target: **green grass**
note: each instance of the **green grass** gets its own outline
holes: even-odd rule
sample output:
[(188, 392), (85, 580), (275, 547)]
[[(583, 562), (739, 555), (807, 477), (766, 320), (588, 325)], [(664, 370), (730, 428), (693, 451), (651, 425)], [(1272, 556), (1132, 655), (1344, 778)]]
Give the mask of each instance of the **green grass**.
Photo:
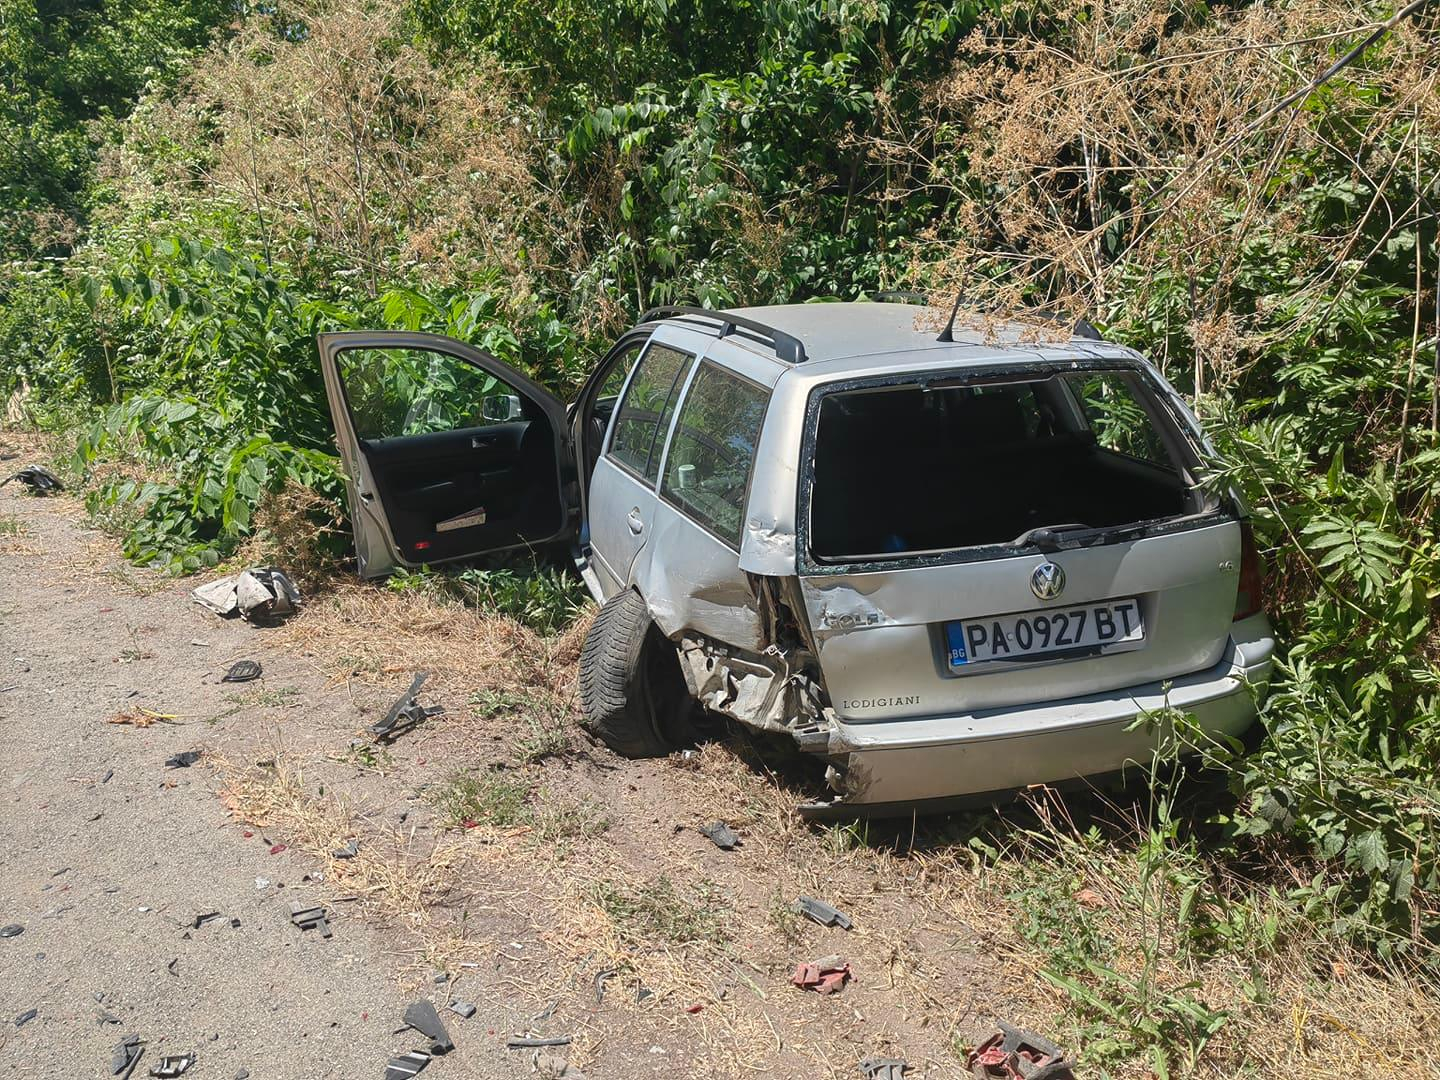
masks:
[(459, 770), (451, 774), (447, 781), (432, 793), (433, 800), (450, 825), (463, 826), (473, 823), (505, 828), (531, 821), (529, 801), (534, 788), (530, 781), (508, 773), (493, 771), (477, 773), (465, 770)]
[(0, 536), (14, 536), (23, 535), (26, 530), (20, 519), (12, 515), (0, 514)]
[(582, 585), (571, 573), (537, 561), (485, 569), (472, 567), (457, 571), (424, 567), (414, 571), (399, 570), (386, 581), (390, 591), (453, 599), (473, 608), (512, 618), (543, 634), (557, 633), (568, 626), (585, 608), (587, 595)]
[(702, 880), (692, 893), (684, 893), (664, 875), (629, 889), (610, 880), (601, 880), (590, 887), (589, 896), (608, 916), (622, 939), (633, 945), (652, 946), (658, 943), (674, 946), (702, 943), (717, 945), (725, 943), (724, 922), (727, 910), (719, 900), (718, 889), (712, 882)]

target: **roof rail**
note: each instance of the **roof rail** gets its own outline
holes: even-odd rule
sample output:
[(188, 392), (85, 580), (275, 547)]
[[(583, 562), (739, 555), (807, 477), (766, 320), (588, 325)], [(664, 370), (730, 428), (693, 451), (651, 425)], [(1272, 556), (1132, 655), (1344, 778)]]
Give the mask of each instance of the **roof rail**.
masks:
[(804, 345), (798, 338), (758, 321), (745, 317), (711, 309), (686, 306), (664, 306), (648, 310), (640, 318), (641, 323), (677, 317), (691, 317), (707, 319), (718, 323), (721, 328), (719, 337), (724, 338), (739, 329), (747, 330), (771, 342), (778, 358), (793, 364), (805, 363), (808, 359)]

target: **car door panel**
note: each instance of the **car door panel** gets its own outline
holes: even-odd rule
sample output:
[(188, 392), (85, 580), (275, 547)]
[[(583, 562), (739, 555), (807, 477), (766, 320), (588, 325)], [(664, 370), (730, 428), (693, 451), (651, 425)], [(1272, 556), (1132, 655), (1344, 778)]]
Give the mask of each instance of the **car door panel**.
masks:
[[(459, 342), (430, 334), (376, 331), (318, 335), (321, 363), (345, 471), (361, 576), (378, 577), (396, 568), (468, 558), (519, 547), (533, 547), (573, 536), (578, 507), (573, 504), (573, 466), (566, 412), (559, 400), (519, 372), (490, 355)], [(441, 409), (434, 402), (448, 389), (452, 396), (466, 371), (478, 386), (503, 388), (516, 403), (493, 422), (482, 419), (483, 402)], [(369, 366), (359, 400), (347, 391), (346, 353), (364, 355)], [(439, 374), (435, 388), (427, 385), (413, 357), (426, 357)], [(406, 386), (414, 400), (377, 401), (392, 385)], [(391, 356), (400, 376), (392, 378), (385, 366)]]

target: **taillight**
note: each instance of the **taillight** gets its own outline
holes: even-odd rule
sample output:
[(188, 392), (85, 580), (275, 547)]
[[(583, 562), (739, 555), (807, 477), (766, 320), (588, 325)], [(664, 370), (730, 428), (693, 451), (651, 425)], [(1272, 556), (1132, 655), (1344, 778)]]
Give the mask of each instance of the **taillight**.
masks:
[(1240, 523), (1242, 544), (1240, 571), (1234, 617), (1235, 621), (1257, 614), (1263, 610), (1264, 596), (1264, 568), (1256, 545), (1252, 526), (1247, 520)]

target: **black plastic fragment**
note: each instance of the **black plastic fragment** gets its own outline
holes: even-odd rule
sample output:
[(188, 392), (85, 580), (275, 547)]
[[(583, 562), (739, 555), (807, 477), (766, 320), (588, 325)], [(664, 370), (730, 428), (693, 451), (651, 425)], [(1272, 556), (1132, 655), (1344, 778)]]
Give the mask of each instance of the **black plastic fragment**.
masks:
[(197, 750), (190, 750), (175, 754), (164, 762), (166, 766), (172, 768), (188, 768), (197, 762), (203, 755), (203, 751)]
[(344, 847), (331, 851), (331, 857), (340, 860), (352, 859), (358, 856), (358, 841), (351, 839)]
[(259, 677), (262, 671), (261, 666), (258, 662), (251, 660), (239, 660), (232, 664), (222, 677), (220, 681), (234, 683), (251, 681)]
[(97, 1023), (102, 1027), (107, 1024), (119, 1024), (122, 1019), (107, 1011), (102, 1009), (97, 1011), (96, 1016)]
[(463, 1018), (468, 1019), (474, 1015), (478, 1008), (472, 1003), (458, 1000), (450, 1003), (448, 1007), (450, 1011), (455, 1013)]
[(158, 1078), (172, 1078), (181, 1076), (194, 1064), (195, 1056), (194, 1051), (189, 1051), (182, 1054), (166, 1056), (148, 1071), (150, 1076)]
[(438, 1056), (449, 1052), (454, 1049), (454, 1044), (438, 1014), (433, 1005), (428, 1001), (422, 1000), (413, 1003), (407, 1008), (403, 1016), (404, 1023), (425, 1035), (431, 1042), (431, 1054)]
[(824, 926), (837, 926), (849, 931), (853, 925), (850, 919), (836, 908), (822, 901), (803, 895), (796, 900), (795, 910)]
[(303, 930), (319, 929), (323, 938), (330, 938), (332, 933), (324, 907), (293, 904), (291, 910), (292, 923)]
[(860, 1071), (867, 1080), (902, 1080), (910, 1067), (908, 1063), (902, 1059), (892, 1058), (869, 1058), (860, 1062)]
[(143, 1053), (143, 1048), (139, 1036), (131, 1034), (124, 1037), (116, 1046), (113, 1052), (111, 1076), (125, 1080), (129, 1077), (138, 1063)]
[(445, 710), (439, 706), (425, 707), (415, 699), (418, 691), (428, 677), (429, 672), (418, 672), (408, 689), (392, 706), (384, 717), (368, 729), (378, 740), (387, 742), (414, 728), (429, 717), (442, 714)]
[(30, 1021), (36, 1018), (38, 1014), (38, 1009), (33, 1007), (19, 1014), (15, 1019), (15, 1027), (19, 1028)]
[(217, 912), (207, 912), (209, 913), (198, 914), (194, 916), (192, 929), (198, 929), (208, 922), (221, 917), (221, 913)]
[(14, 480), (18, 480), (31, 489), (32, 493), (46, 495), (64, 490), (63, 485), (54, 473), (40, 465), (31, 465), (23, 468), (0, 482), (0, 488)]
[(0, 939), (16, 937), (24, 932), (24, 927), (19, 924), (9, 924), (0, 928)]
[(167, 971), (172, 975), (178, 977), (178, 956), (167, 963)]
[(740, 842), (740, 838), (727, 824), (721, 821), (716, 821), (700, 828), (700, 832), (706, 836), (719, 848), (723, 850), (733, 850)]
[(508, 1049), (521, 1049), (563, 1046), (570, 1045), (573, 1037), (567, 1036), (546, 1038), (516, 1037), (508, 1039), (506, 1044)]
[(407, 1080), (422, 1071), (430, 1062), (430, 1056), (420, 1051), (411, 1051), (390, 1059), (386, 1064), (385, 1080)]

